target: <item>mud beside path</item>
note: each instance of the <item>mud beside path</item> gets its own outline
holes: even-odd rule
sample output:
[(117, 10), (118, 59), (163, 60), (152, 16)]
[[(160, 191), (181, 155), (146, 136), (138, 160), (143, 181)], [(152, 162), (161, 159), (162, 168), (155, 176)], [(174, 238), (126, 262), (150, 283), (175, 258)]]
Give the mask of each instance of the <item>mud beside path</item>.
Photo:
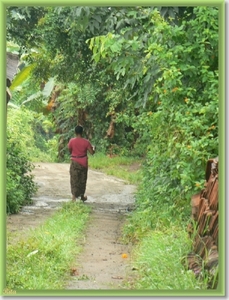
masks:
[[(88, 198), (84, 205), (89, 205), (93, 208), (90, 216), (83, 243), (83, 251), (76, 260), (76, 269), (73, 274), (71, 282), (67, 283), (66, 289), (116, 289), (120, 287), (130, 263), (130, 245), (123, 245), (119, 239), (121, 230), (127, 214), (133, 209), (134, 203), (134, 194), (137, 188), (133, 185), (129, 185), (124, 181), (93, 170), (89, 170), (86, 194)], [(11, 238), (15, 239), (26, 234), (31, 229), (41, 224), (54, 213), (57, 208), (64, 202), (70, 201), (71, 197), (69, 175), (69, 164), (45, 163), (36, 163), (33, 172), (34, 176), (39, 188), (33, 199), (34, 201), (33, 205), (27, 206), (17, 215), (12, 215), (7, 218), (7, 232), (9, 243)], [(127, 258), (123, 258), (121, 254), (127, 254)]]

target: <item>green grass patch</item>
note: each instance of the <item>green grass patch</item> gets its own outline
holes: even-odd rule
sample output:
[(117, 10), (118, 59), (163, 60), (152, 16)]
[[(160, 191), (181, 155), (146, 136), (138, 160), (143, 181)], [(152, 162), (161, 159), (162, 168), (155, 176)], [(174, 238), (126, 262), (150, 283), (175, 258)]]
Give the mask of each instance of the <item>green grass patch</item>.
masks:
[(111, 175), (117, 177), (126, 181), (129, 183), (133, 184), (137, 184), (142, 180), (142, 176), (141, 167), (142, 160), (131, 157), (119, 156), (115, 156), (111, 157), (106, 155), (102, 153), (97, 153), (93, 156), (89, 156), (89, 167), (93, 169), (98, 170), (108, 175)]
[(77, 242), (82, 237), (82, 233), (89, 215), (90, 209), (81, 203), (68, 203), (64, 204), (62, 208), (41, 226), (31, 231), (26, 239), (21, 239), (15, 244), (8, 245), (6, 259), (6, 287), (5, 291), (12, 291), (24, 289), (40, 290), (51, 289), (63, 289), (66, 282), (70, 275), (71, 265), (75, 263), (75, 257), (81, 250), (81, 245)]
[(128, 288), (135, 289), (168, 290), (192, 290), (205, 289), (207, 288), (204, 282), (196, 279), (194, 274), (191, 270), (187, 270), (182, 261), (190, 251), (191, 247), (191, 241), (188, 237), (187, 232), (179, 227), (172, 226), (162, 231), (158, 231), (156, 230), (152, 231), (142, 239), (139, 245), (135, 247), (133, 255), (135, 275), (133, 281), (128, 283)]

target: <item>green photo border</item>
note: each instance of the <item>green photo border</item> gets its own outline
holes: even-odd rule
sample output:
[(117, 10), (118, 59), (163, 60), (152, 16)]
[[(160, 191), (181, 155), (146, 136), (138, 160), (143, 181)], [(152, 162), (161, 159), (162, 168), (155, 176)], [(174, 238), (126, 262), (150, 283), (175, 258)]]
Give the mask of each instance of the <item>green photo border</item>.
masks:
[[(225, 126), (226, 122), (225, 87), (225, 28), (225, 20), (226, 8), (225, 1), (220, 0), (216, 1), (205, 1), (201, 0), (185, 1), (164, 1), (144, 1), (136, 0), (132, 1), (128, 0), (122, 1), (118, 0), (104, 1), (98, 1), (86, 0), (82, 1), (72, 0), (63, 1), (59, 0), (40, 0), (36, 1), (14, 0), (0, 0), (0, 17), (1, 41), (0, 54), (2, 74), (0, 82), (1, 86), (0, 117), (1, 142), (0, 163), (0, 185), (1, 199), (0, 203), (1, 223), (1, 254), (0, 258), (1, 274), (0, 289), (1, 287), (1, 295), (8, 296), (65, 296), (101, 296), (105, 297), (112, 296), (132, 296), (136, 297), (141, 296), (180, 296), (185, 297), (207, 296), (211, 297), (216, 296), (225, 296), (226, 292), (226, 258), (225, 254), (226, 242), (226, 203), (225, 182), (226, 178), (225, 166), (226, 162), (225, 151), (226, 143)], [(174, 291), (162, 290), (158, 291), (148, 290), (33, 290), (17, 291), (16, 295), (4, 295), (5, 280), (6, 234), (6, 178), (5, 174), (6, 166), (5, 154), (6, 150), (6, 60), (5, 21), (5, 10), (7, 6), (14, 6), (60, 6), (75, 5), (88, 6), (92, 5), (97, 6), (132, 6), (136, 5), (179, 6), (217, 6), (219, 10), (219, 83), (220, 87), (219, 92), (219, 109), (220, 113), (219, 118), (219, 160), (220, 164), (219, 173), (220, 180), (219, 181), (219, 208), (220, 212), (219, 225), (219, 265), (220, 275), (219, 273), (220, 282), (217, 290), (197, 291), (199, 290), (180, 290)]]

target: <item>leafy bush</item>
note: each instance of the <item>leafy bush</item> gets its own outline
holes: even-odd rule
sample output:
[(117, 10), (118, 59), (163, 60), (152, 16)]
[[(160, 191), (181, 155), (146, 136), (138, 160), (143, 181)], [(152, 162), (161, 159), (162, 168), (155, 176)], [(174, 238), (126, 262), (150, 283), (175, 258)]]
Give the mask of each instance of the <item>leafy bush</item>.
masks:
[(33, 180), (33, 176), (31, 174), (33, 167), (31, 161), (41, 160), (49, 160), (49, 156), (37, 148), (36, 145), (35, 133), (33, 129), (34, 121), (34, 113), (25, 109), (14, 109), (8, 108), (7, 115), (7, 146), (6, 161), (7, 185), (6, 189), (7, 193), (7, 213), (10, 214), (19, 212), (22, 206), (32, 202), (31, 197), (36, 190), (36, 186)]
[(50, 116), (48, 115), (44, 115), (41, 113), (33, 113), (34, 117), (32, 124), (32, 129), (34, 133), (34, 146), (32, 150), (33, 155), (30, 157), (31, 161), (36, 162), (53, 162), (57, 161), (58, 151), (58, 143), (57, 136), (54, 135), (53, 123), (50, 120)]
[(36, 190), (36, 186), (33, 180), (33, 176), (28, 172), (32, 171), (33, 165), (29, 162), (27, 156), (23, 153), (19, 144), (13, 140), (8, 132), (7, 139), (7, 154), (6, 159), (7, 165), (6, 163), (7, 178), (6, 183), (7, 181), (6, 190), (7, 194), (6, 205), (7, 213), (11, 214), (19, 212), (22, 206), (28, 204), (32, 202), (31, 198), (33, 194)]
[(31, 151), (33, 151), (34, 145), (34, 133), (31, 126), (32, 122), (33, 122), (34, 116), (32, 112), (25, 109), (17, 109), (11, 108), (9, 107), (7, 111), (7, 130), (8, 138), (16, 143), (21, 150), (25, 154), (27, 158), (31, 156)]
[(53, 133), (53, 127), (52, 123), (48, 118), (41, 113), (37, 113), (33, 111), (24, 108), (20, 108), (16, 109), (8, 107), (7, 116), (7, 129), (11, 136), (11, 138), (15, 140), (21, 148), (21, 151), (24, 152), (28, 159), (33, 162), (38, 161), (54, 161), (57, 156), (57, 143), (56, 138)]

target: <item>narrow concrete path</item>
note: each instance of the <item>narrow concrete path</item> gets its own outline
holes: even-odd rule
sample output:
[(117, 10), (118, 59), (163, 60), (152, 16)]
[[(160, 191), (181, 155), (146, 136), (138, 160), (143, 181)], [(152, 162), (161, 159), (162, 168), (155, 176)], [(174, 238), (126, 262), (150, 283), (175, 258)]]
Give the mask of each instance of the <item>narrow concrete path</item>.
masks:
[(123, 289), (123, 282), (130, 270), (131, 254), (131, 246), (129, 245), (122, 244), (119, 239), (121, 234), (120, 231), (126, 217), (118, 213), (106, 212), (92, 212), (90, 221), (85, 236), (83, 250), (80, 255), (76, 260), (76, 274), (72, 278), (71, 282), (67, 285), (67, 289)]

